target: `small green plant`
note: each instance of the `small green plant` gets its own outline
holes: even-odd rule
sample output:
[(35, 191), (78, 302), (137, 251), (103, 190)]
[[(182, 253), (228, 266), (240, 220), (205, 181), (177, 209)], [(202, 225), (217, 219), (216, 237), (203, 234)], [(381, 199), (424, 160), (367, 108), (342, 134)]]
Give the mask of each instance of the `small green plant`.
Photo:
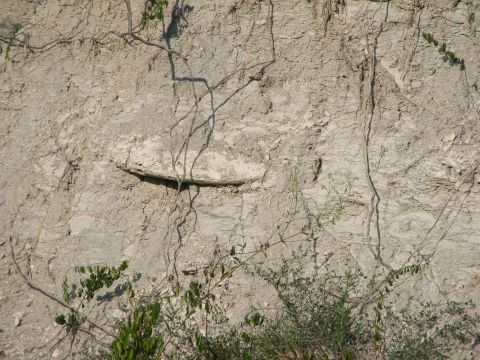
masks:
[(79, 314), (75, 311), (71, 310), (66, 316), (63, 314), (57, 315), (54, 320), (59, 325), (64, 325), (66, 329), (66, 333), (75, 336), (81, 324), (81, 320), (78, 315)]
[[(76, 298), (78, 300), (75, 307), (71, 307), (69, 312), (65, 314), (60, 314), (55, 317), (55, 322), (59, 325), (65, 326), (67, 334), (76, 335), (82, 324), (86, 319), (86, 315), (82, 313), (82, 309), (84, 309), (87, 303), (92, 300), (97, 292), (102, 289), (111, 287), (115, 281), (119, 279), (128, 267), (128, 262), (124, 260), (119, 267), (91, 266), (86, 267), (82, 266), (75, 267), (75, 272), (83, 275), (88, 273), (88, 276), (80, 280), (79, 284), (75, 284), (69, 285), (67, 278), (65, 276), (62, 284), (63, 298), (66, 304), (71, 305)], [(127, 289), (131, 296), (135, 295), (128, 280)]]
[(19, 24), (15, 24), (13, 30), (11, 31), (9, 41), (7, 45), (5, 55), (5, 59), (8, 59), (10, 54), (11, 48), (13, 44), (21, 29), (21, 25)]
[(357, 289), (360, 274), (348, 272), (343, 275), (337, 275), (332, 271), (326, 269), (321, 276), (313, 274), (307, 275), (301, 261), (306, 253), (298, 252), (287, 258), (283, 259), (280, 267), (267, 269), (257, 268), (257, 274), (265, 280), (275, 288), (282, 305), (282, 315), (276, 318), (266, 320), (266, 325), (258, 331), (252, 341), (258, 346), (257, 352), (262, 353), (261, 359), (279, 358), (292, 359), (352, 359), (360, 354), (361, 348), (358, 344), (367, 339), (370, 343), (372, 339), (369, 330), (368, 322), (363, 320), (364, 313), (355, 313), (352, 303), (352, 298)]
[(141, 305), (134, 309), (132, 313), (128, 314), (127, 319), (120, 322), (117, 327), (118, 331), (117, 337), (111, 345), (111, 359), (118, 360), (128, 360), (132, 359), (141, 360), (146, 360), (151, 359), (157, 354), (163, 352), (164, 342), (164, 338), (160, 335), (156, 334), (155, 330), (157, 327), (161, 309), (159, 301), (152, 304)]
[(164, 10), (168, 4), (168, 0), (145, 0), (145, 6), (144, 10), (142, 14), (141, 23), (142, 27), (145, 27), (148, 23), (148, 22), (152, 20), (156, 20), (161, 21), (164, 17)]
[(422, 35), (425, 40), (430, 44), (434, 46), (438, 49), (438, 51), (443, 57), (444, 61), (449, 63), (451, 65), (459, 65), (463, 70), (464, 66), (464, 61), (456, 56), (452, 51), (447, 50), (447, 46), (444, 42), (440, 45), (438, 41), (436, 40), (432, 34), (428, 33), (423, 33)]
[(453, 301), (448, 301), (444, 304), (422, 303), (415, 306), (415, 311), (411, 306), (395, 311), (390, 307), (386, 307), (385, 325), (389, 333), (387, 341), (387, 353), (390, 358), (402, 360), (431, 359), (451, 359), (453, 350), (469, 345), (474, 347), (480, 343), (480, 334), (479, 330), (480, 316), (475, 311), (475, 305), (470, 301), (461, 303)]
[[(269, 268), (254, 266), (255, 271), (247, 269), (258, 254), (266, 254), (276, 243), (263, 245), (252, 253), (244, 252), (244, 247), (234, 246), (228, 251), (215, 250), (211, 261), (200, 276), (183, 285), (172, 277), (166, 285), (150, 294), (139, 296), (130, 288), (129, 305), (124, 308), (125, 318), (116, 323), (114, 337), (107, 349), (97, 350), (101, 359), (124, 360), (184, 359), (265, 360), (269, 359), (340, 360), (387, 358), (407, 360), (420, 359), (448, 359), (455, 350), (480, 341), (480, 316), (475, 313), (473, 303), (421, 304), (415, 308), (405, 308), (394, 312), (395, 298), (393, 288), (397, 280), (406, 276), (416, 276), (423, 269), (418, 265), (410, 265), (391, 272), (383, 278), (368, 279), (359, 270), (339, 274), (329, 268), (330, 256), (313, 272), (304, 267), (316, 245), (310, 241), (305, 249), (301, 247), (290, 256), (282, 258), (279, 264)], [(266, 309), (254, 308), (244, 317), (244, 321), (235, 326), (229, 325), (224, 306), (215, 294), (219, 287), (230, 284), (232, 276), (240, 269), (246, 270), (246, 274), (266, 282), (276, 292), (276, 314), (267, 316)], [(70, 301), (80, 297), (78, 310), (56, 316), (55, 321), (66, 328), (68, 334), (75, 337), (86, 315), (80, 312), (83, 302), (94, 298), (97, 293), (120, 278), (127, 265), (125, 261), (118, 267), (76, 267), (77, 273), (89, 275), (82, 279), (79, 286), (69, 285), (66, 279), (63, 284), (64, 299)], [(277, 244), (286, 244), (283, 240)]]
[(265, 270), (257, 268), (257, 273), (276, 289), (283, 309), (279, 317), (265, 319), (264, 324), (250, 337), (250, 344), (256, 344), (254, 359), (365, 359), (382, 358), (408, 360), (421, 359), (449, 359), (457, 350), (480, 343), (480, 317), (472, 302), (421, 303), (416, 306), (411, 305), (395, 311), (393, 305), (396, 301), (392, 288), (395, 282), (403, 276), (415, 276), (423, 269), (418, 265), (410, 265), (391, 273), (384, 279), (374, 281), (375, 287), (382, 283), (387, 285), (370, 300), (365, 297), (363, 287), (364, 276), (359, 272), (348, 272), (339, 276), (325, 267), (322, 276), (307, 275), (300, 260), (305, 258), (305, 254), (300, 253), (284, 260), (279, 268)]
[[(112, 286), (114, 281), (118, 280), (126, 269), (128, 268), (128, 261), (123, 261), (119, 267), (104, 267), (96, 266), (94, 267), (76, 266), (75, 271), (80, 274), (86, 274), (88, 271), (89, 277), (80, 280), (80, 287), (78, 288), (74, 285), (70, 294), (76, 292), (76, 296), (80, 297), (84, 296), (88, 300), (92, 299), (97, 291), (103, 288), (108, 288)], [(64, 282), (64, 299), (68, 294), (68, 287), (67, 280), (65, 277)]]

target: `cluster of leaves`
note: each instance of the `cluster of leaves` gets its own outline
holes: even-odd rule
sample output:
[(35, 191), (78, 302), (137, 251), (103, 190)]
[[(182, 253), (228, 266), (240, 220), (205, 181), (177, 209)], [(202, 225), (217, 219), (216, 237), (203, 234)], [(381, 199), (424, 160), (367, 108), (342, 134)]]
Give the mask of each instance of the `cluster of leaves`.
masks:
[(439, 41), (436, 40), (432, 34), (428, 33), (423, 33), (422, 35), (425, 40), (430, 44), (434, 46), (438, 49), (438, 51), (443, 57), (444, 61), (449, 63), (451, 65), (459, 65), (463, 70), (464, 66), (464, 61), (456, 56), (452, 51), (448, 50), (447, 51), (447, 46), (444, 42), (440, 45)]
[(71, 334), (75, 336), (80, 326), (84, 319), (79, 317), (79, 313), (76, 311), (71, 310), (70, 312), (65, 315), (66, 314), (60, 314), (55, 317), (55, 322), (59, 325), (65, 326), (67, 334)]
[(168, 0), (146, 0), (144, 10), (142, 14), (141, 23), (142, 27), (145, 27), (149, 21), (156, 20), (161, 21), (164, 17), (164, 10), (168, 4)]
[(421, 269), (420, 265), (416, 264), (412, 265), (407, 265), (399, 270), (395, 271), (391, 271), (386, 277), (384, 281), (385, 285), (384, 289), (378, 291), (378, 297), (376, 305), (372, 308), (375, 315), (375, 317), (372, 322), (372, 327), (375, 341), (378, 342), (382, 341), (384, 334), (384, 316), (383, 316), (385, 304), (385, 300), (397, 280), (399, 280), (401, 276), (408, 275), (415, 275), (419, 273)]
[[(256, 273), (276, 289), (278, 297), (281, 303), (281, 316), (271, 319), (266, 319), (265, 324), (252, 340), (257, 344), (255, 354), (260, 354), (259, 359), (281, 358), (290, 359), (352, 359), (361, 355), (364, 351), (359, 345), (365, 343), (371, 343), (373, 338), (367, 321), (365, 312), (355, 312), (352, 300), (360, 279), (360, 274), (348, 272), (343, 275), (337, 275), (332, 271), (326, 269), (321, 276), (315, 275), (306, 275), (300, 259), (304, 256), (295, 255), (291, 258), (283, 260), (279, 268), (265, 270), (258, 268)], [(297, 260), (292, 263), (292, 258)]]
[(127, 315), (127, 319), (120, 322), (117, 327), (118, 328), (117, 337), (111, 345), (111, 358), (117, 360), (145, 360), (150, 359), (159, 353), (163, 352), (164, 344), (164, 338), (155, 331), (157, 326), (161, 309), (159, 301), (152, 304), (140, 305)]
[[(134, 298), (136, 292), (131, 291), (129, 300), (132, 306), (126, 313), (126, 318), (116, 323), (116, 336), (108, 351), (103, 350), (101, 358), (109, 358), (117, 360), (169, 358), (196, 359), (202, 354), (215, 353), (220, 347), (213, 348), (208, 331), (211, 323), (222, 324), (226, 322), (226, 318), (220, 315), (220, 307), (216, 297), (214, 291), (222, 282), (230, 277), (235, 270), (241, 267), (243, 263), (236, 255), (236, 248), (232, 247), (228, 253), (222, 256), (217, 249), (214, 253), (214, 258), (209, 267), (205, 269), (203, 281), (192, 279), (185, 288), (178, 281), (172, 282), (158, 294)], [(92, 297), (103, 288), (111, 285), (121, 274), (125, 268), (124, 263), (118, 268), (91, 268), (76, 268), (77, 272), (84, 273), (88, 270), (90, 274), (89, 278), (81, 280), (82, 292), (83, 296), (90, 294), (85, 288), (92, 291)], [(65, 295), (72, 289), (68, 286)], [(75, 288), (75, 294), (79, 294), (79, 289)]]
[(375, 287), (380, 283), (386, 283), (389, 291), (380, 291), (373, 302), (358, 299), (364, 299), (363, 281), (365, 277), (359, 272), (348, 272), (340, 276), (325, 268), (323, 275), (305, 275), (305, 270), (298, 261), (293, 263), (287, 258), (279, 268), (259, 271), (260, 275), (277, 290), (278, 297), (281, 301), (282, 314), (278, 317), (265, 319), (264, 324), (251, 338), (250, 343), (255, 345), (255, 351), (250, 353), (252, 359), (358, 359), (385, 358), (410, 360), (417, 359), (450, 359), (458, 349), (463, 349), (480, 343), (480, 317), (472, 302), (461, 303), (449, 301), (443, 304), (421, 303), (416, 306), (410, 305), (394, 312), (395, 297), (392, 287), (401, 276), (414, 276), (421, 271), (420, 265), (407, 266), (382, 280), (373, 282)]
[[(246, 268), (252, 255), (242, 259), (245, 253), (233, 248), (222, 256), (217, 249), (210, 264), (197, 279), (192, 279), (185, 288), (177, 281), (173, 281), (161, 291), (135, 298), (124, 319), (116, 323), (116, 336), (109, 348), (102, 353), (102, 357), (116, 360), (185, 359), (312, 359), (340, 359), (344, 360), (370, 358), (421, 359), (441, 359), (450, 357), (452, 351), (468, 344), (480, 342), (480, 316), (471, 314), (474, 310), (473, 304), (448, 302), (445, 306), (422, 303), (417, 309), (405, 308), (395, 313), (392, 303), (393, 285), (402, 276), (414, 276), (422, 270), (418, 265), (407, 266), (374, 283), (380, 290), (368, 301), (364, 295), (365, 276), (357, 271), (338, 275), (328, 268), (328, 259), (313, 272), (306, 272), (304, 264), (308, 250), (298, 252), (281, 260), (280, 264), (271, 268), (255, 267), (256, 271), (247, 270), (251, 277), (260, 278), (276, 290), (277, 298), (276, 315), (268, 315), (268, 309), (254, 309), (236, 326), (229, 325), (223, 307), (215, 293), (221, 285), (227, 285), (236, 270)], [(103, 288), (110, 286), (126, 268), (126, 262), (116, 268), (76, 268), (81, 275), (88, 272), (89, 277), (80, 281), (81, 289), (68, 287), (64, 288), (64, 295), (79, 294), (88, 300)], [(72, 323), (81, 323), (78, 313), (72, 313), (77, 319), (62, 318), (58, 323), (67, 326), (67, 332), (72, 331)], [(260, 247), (255, 254), (265, 254), (270, 245)], [(129, 296), (133, 300), (133, 290)]]
[[(65, 326), (67, 333), (71, 333), (75, 336), (82, 323), (86, 320), (86, 316), (80, 312), (85, 307), (85, 303), (93, 299), (100, 289), (111, 287), (115, 281), (120, 278), (128, 267), (128, 261), (123, 261), (119, 267), (93, 266), (79, 266), (75, 268), (75, 272), (83, 275), (88, 272), (88, 276), (80, 280), (79, 285), (75, 284), (69, 285), (67, 277), (65, 276), (62, 284), (63, 296), (64, 301), (69, 305), (76, 299), (78, 299), (77, 307), (72, 307), (67, 314), (60, 314), (55, 317), (55, 322), (60, 325)], [(133, 297), (134, 293), (130, 282), (128, 282), (127, 288)]]
[(91, 300), (97, 291), (103, 288), (108, 288), (112, 286), (114, 282), (120, 278), (123, 273), (128, 267), (128, 261), (123, 261), (118, 268), (114, 267), (88, 266), (89, 267), (81, 266), (77, 266), (74, 271), (80, 274), (85, 274), (88, 272), (89, 276), (80, 280), (80, 288), (73, 284), (70, 292), (69, 293), (67, 279), (64, 277), (64, 284), (63, 288), (65, 301), (67, 301), (75, 291), (77, 296), (81, 298), (84, 294), (87, 300)]
[(449, 301), (443, 305), (428, 303), (421, 303), (415, 306), (418, 310), (412, 310), (412, 305), (395, 312), (391, 307), (387, 307), (385, 321), (389, 336), (386, 338), (389, 358), (404, 360), (429, 359), (451, 359), (452, 350), (467, 347), (472, 348), (480, 344), (480, 334), (479, 330), (480, 316), (475, 311), (475, 306), (471, 301), (462, 303)]

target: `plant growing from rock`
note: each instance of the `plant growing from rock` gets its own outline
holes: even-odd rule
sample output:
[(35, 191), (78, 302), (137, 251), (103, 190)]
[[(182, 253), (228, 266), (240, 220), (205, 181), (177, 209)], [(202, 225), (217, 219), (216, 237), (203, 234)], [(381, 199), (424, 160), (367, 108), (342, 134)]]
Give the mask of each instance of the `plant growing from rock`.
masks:
[[(444, 304), (421, 303), (418, 308), (406, 307), (394, 311), (395, 298), (393, 288), (402, 276), (416, 276), (422, 268), (414, 264), (391, 273), (385, 277), (370, 281), (358, 269), (339, 274), (331, 268), (329, 255), (315, 272), (307, 271), (305, 264), (313, 245), (283, 258), (278, 266), (253, 266), (253, 258), (259, 254), (266, 254), (270, 248), (284, 242), (261, 245), (254, 253), (246, 253), (242, 247), (235, 246), (225, 253), (215, 250), (210, 263), (198, 279), (193, 279), (185, 286), (171, 278), (168, 284), (151, 293), (138, 296), (131, 290), (128, 297), (132, 300), (124, 318), (116, 323), (114, 338), (107, 348), (97, 350), (102, 359), (238, 359), (367, 359), (381, 357), (400, 359), (445, 359), (452, 355), (454, 350), (478, 344), (480, 340), (480, 320), (473, 303), (448, 302)], [(276, 293), (276, 315), (268, 315), (268, 309), (253, 308), (238, 325), (229, 325), (221, 300), (216, 296), (220, 286), (230, 285), (235, 272), (250, 268), (247, 274), (253, 278), (261, 277)], [(80, 295), (82, 299), (91, 299), (114, 279), (118, 279), (117, 274), (126, 269), (125, 263), (117, 268), (84, 268), (89, 277), (80, 282), (80, 287), (64, 286), (64, 296)], [(81, 323), (81, 315), (74, 313), (74, 320), (67, 317), (57, 323), (64, 325), (68, 334), (74, 336)]]
[(428, 33), (423, 33), (422, 35), (425, 40), (430, 44), (437, 48), (439, 53), (443, 56), (443, 60), (451, 65), (459, 65), (463, 71), (464, 67), (464, 61), (456, 56), (452, 51), (448, 50), (447, 51), (447, 46), (445, 42), (440, 45), (439, 41), (436, 40), (432, 34)]
[(5, 55), (5, 59), (9, 59), (11, 48), (15, 40), (19, 34), (21, 29), (21, 25), (19, 24), (15, 24), (14, 27), (10, 33), (9, 40), (6, 48)]
[(168, 5), (168, 1), (164, 0), (146, 0), (144, 6), (144, 10), (140, 22), (143, 28), (147, 25), (149, 21), (156, 20), (161, 21), (164, 17), (164, 11), (167, 5)]
[[(120, 278), (128, 267), (128, 262), (124, 261), (119, 267), (93, 266), (86, 267), (82, 266), (77, 266), (74, 271), (82, 275), (88, 274), (86, 277), (80, 280), (79, 284), (73, 284), (69, 285), (67, 277), (64, 277), (62, 286), (63, 294), (63, 299), (67, 305), (76, 305), (71, 307), (69, 312), (60, 314), (55, 317), (56, 323), (65, 327), (67, 334), (71, 334), (75, 336), (87, 318), (83, 312), (87, 302), (90, 302), (100, 290), (108, 288), (112, 286), (114, 282)], [(127, 280), (127, 287), (130, 293), (133, 294), (131, 283)]]

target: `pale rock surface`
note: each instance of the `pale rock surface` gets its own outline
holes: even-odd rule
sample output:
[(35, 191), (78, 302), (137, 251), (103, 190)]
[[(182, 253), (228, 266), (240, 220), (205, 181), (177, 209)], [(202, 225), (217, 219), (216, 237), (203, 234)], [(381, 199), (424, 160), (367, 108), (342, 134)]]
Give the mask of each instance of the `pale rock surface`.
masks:
[[(277, 230), (289, 224), (284, 237), (323, 223), (318, 232), (320, 258), (333, 253), (332, 261), (341, 269), (348, 262), (366, 273), (381, 272), (370, 249), (367, 233), (372, 194), (371, 179), (379, 196), (378, 212), (380, 239), (371, 234), (387, 264), (397, 268), (410, 259), (423, 263), (422, 273), (408, 282), (404, 297), (414, 294), (426, 299), (480, 299), (480, 88), (480, 4), (473, 0), (397, 0), (387, 1), (348, 0), (329, 16), (321, 12), (327, 0), (273, 1), (273, 25), (270, 30), (269, 1), (184, 1), (192, 10), (172, 20), (173, 0), (166, 12), (164, 35), (161, 25), (151, 25), (145, 35), (186, 55), (196, 84), (194, 95), (186, 64), (156, 48), (123, 41), (108, 31), (124, 32), (128, 28), (123, 1), (76, 1), (70, 7), (63, 1), (1, 0), (0, 35), (7, 38), (15, 23), (21, 23), (32, 47), (47, 44), (62, 34), (86, 38), (26, 53), (24, 48), (12, 48), (9, 60), (5, 59), (6, 44), (1, 42), (0, 67), (0, 348), (9, 359), (63, 358), (69, 347), (51, 350), (59, 330), (52, 320), (63, 309), (28, 287), (16, 271), (10, 255), (9, 239), (11, 235), (19, 266), (32, 281), (60, 298), (63, 276), (76, 280), (75, 265), (117, 265), (127, 258), (130, 274), (142, 273), (135, 286), (148, 289), (172, 271), (173, 258), (187, 281), (209, 263), (215, 247), (228, 251), (233, 244), (243, 244), (247, 252), (278, 236)], [(269, 289), (244, 277), (222, 294), (234, 322), (253, 306), (269, 302)], [(437, 50), (422, 39), (422, 32), (432, 33), (465, 61), (465, 71), (443, 61)], [(150, 178), (152, 174), (174, 181), (179, 174), (189, 181), (199, 179), (217, 182), (243, 180), (233, 186), (198, 186), (188, 184), (178, 192), (177, 183)], [(101, 322), (115, 310), (115, 302), (104, 301), (95, 310), (94, 320)], [(191, 172), (175, 172), (170, 155), (186, 160)], [(294, 249), (294, 245), (276, 249), (266, 263)], [(259, 74), (256, 64), (272, 61), (272, 33), (276, 59)], [(132, 0), (137, 21), (143, 4)], [(376, 106), (371, 117), (371, 85)], [(105, 36), (100, 43), (90, 41), (91, 36)], [(198, 166), (191, 166), (199, 153)]]
[[(112, 146), (111, 160), (120, 168), (131, 173), (146, 177), (191, 184), (218, 186), (239, 185), (262, 178), (266, 170), (262, 164), (253, 163), (240, 157), (224, 152), (214, 152), (207, 150), (192, 151), (188, 150), (182, 154), (178, 155), (164, 148), (161, 137), (154, 137), (141, 142), (128, 145), (122, 144), (117, 147)], [(129, 151), (124, 151), (127, 146)]]

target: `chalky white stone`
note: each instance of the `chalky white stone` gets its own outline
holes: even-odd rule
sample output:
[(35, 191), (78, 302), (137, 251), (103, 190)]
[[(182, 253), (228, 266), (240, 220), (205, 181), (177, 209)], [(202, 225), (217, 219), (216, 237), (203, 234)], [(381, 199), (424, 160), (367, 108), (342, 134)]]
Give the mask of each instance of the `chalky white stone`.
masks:
[(134, 143), (130, 145), (120, 144), (112, 150), (112, 159), (118, 167), (128, 172), (142, 176), (192, 184), (217, 186), (240, 185), (260, 179), (264, 176), (266, 169), (262, 164), (253, 162), (240, 156), (234, 156), (225, 151), (214, 151), (210, 150), (200, 151), (192, 150), (178, 154), (163, 149), (161, 140), (158, 136), (154, 138)]

